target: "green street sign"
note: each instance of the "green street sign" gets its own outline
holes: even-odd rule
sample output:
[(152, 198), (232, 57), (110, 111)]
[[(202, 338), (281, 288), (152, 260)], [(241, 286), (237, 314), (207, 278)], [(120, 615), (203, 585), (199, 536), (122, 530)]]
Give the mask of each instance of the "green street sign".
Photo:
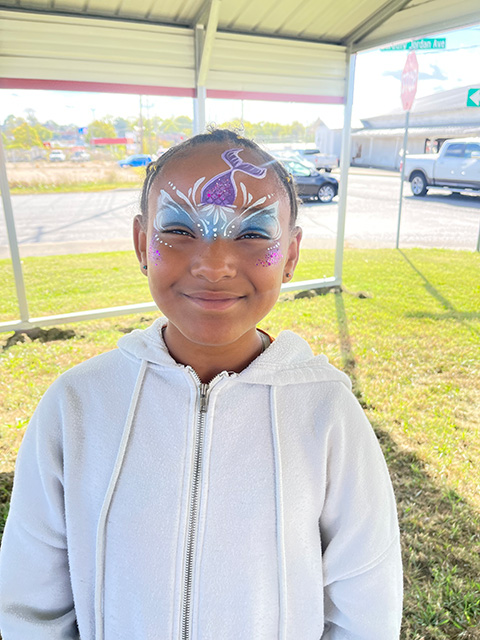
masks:
[(480, 107), (480, 88), (473, 88), (468, 90), (467, 100), (466, 105), (468, 107)]
[(424, 38), (422, 39), (416, 40), (409, 42), (402, 43), (394, 45), (381, 49), (381, 51), (413, 50), (421, 51), (421, 50), (444, 49), (446, 48), (446, 38)]

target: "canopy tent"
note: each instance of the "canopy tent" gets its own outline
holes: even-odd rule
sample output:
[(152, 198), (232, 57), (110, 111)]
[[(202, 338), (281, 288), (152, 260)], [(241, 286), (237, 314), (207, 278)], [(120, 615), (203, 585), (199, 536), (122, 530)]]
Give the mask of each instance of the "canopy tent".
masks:
[[(453, 4), (446, 0), (329, 0), (321, 3), (316, 0), (190, 0), (165, 2), (161, 0), (0, 0), (0, 88), (54, 89), (182, 96), (192, 96), (195, 107), (195, 131), (203, 130), (205, 123), (205, 101), (206, 97), (288, 101), (346, 105), (342, 144), (337, 242), (334, 276), (326, 279), (292, 283), (283, 287), (292, 290), (341, 284), (348, 171), (350, 156), (350, 126), (356, 52), (391, 42), (476, 23), (480, 20), (476, 0)], [(0, 330), (11, 330), (154, 309), (153, 303), (39, 318), (29, 316), (6, 172), (4, 155), (0, 139), (0, 184), (19, 303), (20, 321), (0, 323)]]

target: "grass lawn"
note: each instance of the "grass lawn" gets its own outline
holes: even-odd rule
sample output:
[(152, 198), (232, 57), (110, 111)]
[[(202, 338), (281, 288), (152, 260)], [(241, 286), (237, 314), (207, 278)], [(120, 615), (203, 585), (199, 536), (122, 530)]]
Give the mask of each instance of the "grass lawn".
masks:
[[(293, 329), (307, 339), (316, 353), (324, 352), (333, 364), (346, 371), (383, 447), (395, 487), (403, 542), (405, 577), (405, 610), (402, 640), (480, 640), (480, 255), (464, 252), (413, 249), (404, 251), (386, 250), (350, 250), (345, 253), (344, 292), (293, 299), (293, 294), (285, 295), (260, 326), (275, 335), (284, 328)], [(11, 334), (0, 335), (0, 422), (0, 506), (6, 515), (15, 456), (29, 418), (48, 385), (64, 370), (89, 357), (114, 347), (119, 336), (135, 327), (146, 327), (155, 315), (151, 314), (92, 321), (60, 327), (71, 331), (73, 337), (42, 342), (38, 339), (6, 345)], [(31, 315), (46, 315), (150, 300), (145, 277), (140, 274), (132, 252), (23, 259)], [(334, 254), (329, 251), (305, 250), (295, 277), (300, 280), (330, 273)], [(11, 263), (0, 261), (1, 321), (17, 318)]]

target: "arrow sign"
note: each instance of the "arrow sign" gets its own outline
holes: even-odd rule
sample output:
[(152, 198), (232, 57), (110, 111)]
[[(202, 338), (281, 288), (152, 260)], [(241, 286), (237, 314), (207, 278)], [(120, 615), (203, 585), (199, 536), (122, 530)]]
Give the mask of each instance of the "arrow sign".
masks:
[(480, 107), (480, 88), (478, 88), (468, 89), (468, 93), (466, 106), (475, 107)]

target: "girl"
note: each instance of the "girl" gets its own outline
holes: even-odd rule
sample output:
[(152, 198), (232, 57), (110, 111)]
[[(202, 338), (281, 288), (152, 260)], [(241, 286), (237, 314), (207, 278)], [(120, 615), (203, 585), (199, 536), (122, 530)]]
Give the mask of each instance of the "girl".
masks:
[(136, 331), (120, 339), (117, 350), (96, 357), (63, 374), (44, 396), (27, 431), (19, 454), (10, 514), (5, 533), (0, 566), (0, 625), (4, 640), (227, 640), (397, 640), (401, 613), (401, 568), (395, 504), (387, 470), (374, 434), (352, 393), (346, 376), (329, 365), (324, 356), (314, 357), (306, 341), (286, 330), (275, 340), (255, 327), (274, 305), (282, 283), (291, 279), (298, 257), (301, 232), (296, 225), (297, 202), (292, 182), (281, 165), (252, 142), (227, 130), (195, 137), (174, 148), (149, 167), (142, 195), (142, 213), (134, 221), (134, 242), (141, 270), (148, 278), (152, 296), (164, 315), (145, 331)]

